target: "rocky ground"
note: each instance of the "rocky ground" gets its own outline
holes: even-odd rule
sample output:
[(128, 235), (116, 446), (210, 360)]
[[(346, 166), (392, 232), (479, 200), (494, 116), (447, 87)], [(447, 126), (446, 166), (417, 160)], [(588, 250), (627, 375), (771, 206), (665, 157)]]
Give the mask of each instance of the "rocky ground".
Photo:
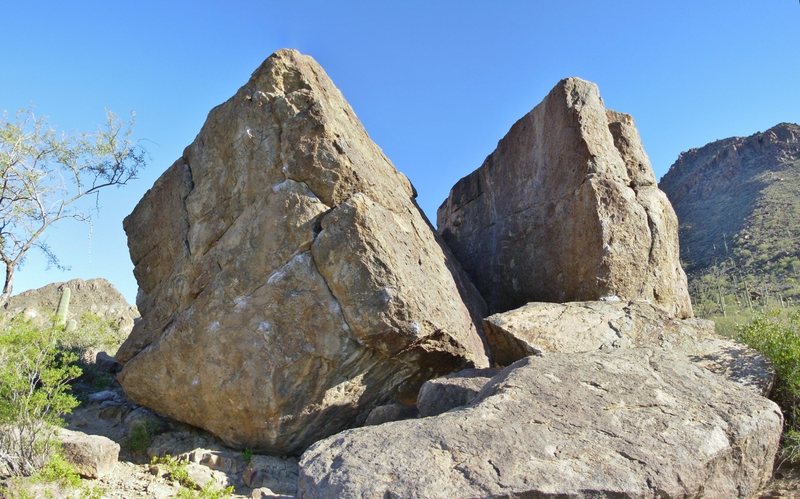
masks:
[[(82, 403), (67, 418), (67, 429), (91, 436), (104, 436), (119, 445), (119, 458), (101, 472), (101, 476), (93, 479), (83, 478), (81, 489), (31, 481), (8, 483), (10, 497), (97, 497), (112, 498), (225, 497), (224, 488), (233, 487), (232, 497), (294, 497), (296, 491), (297, 459), (258, 455), (228, 448), (212, 435), (197, 429), (165, 419), (129, 401), (119, 385), (110, 374), (89, 367), (86, 374), (73, 388)], [(181, 484), (173, 474), (177, 468), (185, 469), (189, 478), (198, 486), (222, 495), (201, 495), (199, 490)], [(154, 457), (161, 458), (159, 463), (151, 464)]]
[[(68, 417), (67, 428), (87, 435), (104, 436), (117, 443), (120, 448), (118, 460), (96, 479), (84, 479), (80, 490), (64, 488), (54, 484), (27, 483), (12, 490), (10, 497), (24, 497), (25, 493), (33, 497), (88, 497), (125, 498), (210, 497), (201, 495), (199, 491), (181, 485), (172, 474), (174, 468), (165, 463), (151, 464), (152, 456), (172, 455), (181, 463), (191, 480), (199, 485), (221, 493), (225, 487), (233, 487), (232, 497), (294, 497), (297, 493), (298, 468), (297, 459), (253, 454), (231, 449), (206, 432), (162, 418), (148, 410), (129, 401), (111, 375), (90, 367), (87, 375), (75, 385), (75, 392), (82, 404)], [(774, 480), (756, 495), (761, 498), (781, 498), (800, 497), (800, 469), (785, 462), (778, 464)], [(489, 371), (485, 376), (495, 375)]]

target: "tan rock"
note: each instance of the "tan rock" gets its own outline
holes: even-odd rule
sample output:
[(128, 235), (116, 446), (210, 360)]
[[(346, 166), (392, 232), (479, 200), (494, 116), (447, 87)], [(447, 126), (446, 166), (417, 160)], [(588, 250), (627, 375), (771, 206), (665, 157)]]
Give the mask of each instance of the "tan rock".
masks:
[(605, 351), (621, 348), (655, 347), (680, 352), (704, 367), (762, 395), (768, 395), (774, 382), (775, 372), (769, 361), (756, 351), (735, 341), (716, 335), (713, 321), (698, 319), (674, 319), (657, 307), (644, 302), (598, 301), (594, 302), (574, 302), (561, 304), (534, 302), (514, 310), (493, 315), (484, 320), (484, 330), (495, 361), (501, 365), (508, 365), (526, 356), (551, 352), (569, 353), (578, 352)]
[(685, 274), (678, 259), (678, 221), (665, 195), (658, 190), (652, 170), (630, 116), (606, 110), (595, 85), (573, 77), (561, 81), (538, 106), (516, 123), (481, 167), (459, 181), (438, 211), (438, 229), (481, 292), (493, 313), (509, 310), (532, 301), (558, 302), (596, 300), (606, 296), (648, 300), (681, 318), (692, 315)]
[(525, 358), (496, 375), (469, 406), (435, 416), (349, 430), (316, 443), (302, 455), (297, 496), (305, 498), (349, 497), (372, 498), (395, 497), (437, 498), (498, 497), (743, 497), (751, 497), (770, 478), (782, 428), (782, 415), (776, 404), (688, 362), (682, 355), (662, 350), (624, 349), (612, 351), (534, 356)]
[(66, 460), (72, 464), (76, 472), (84, 478), (101, 478), (111, 472), (118, 460), (120, 449), (119, 444), (103, 436), (97, 435), (88, 435), (80, 432), (62, 429), (58, 435), (62, 445), (62, 451)]
[(116, 356), (124, 366), (119, 379), (130, 399), (175, 419), (207, 429), (233, 447), (282, 453), (298, 452), (320, 438), (362, 422), (373, 407), (392, 401), (413, 402), (422, 381), (463, 367), (488, 365), (478, 327), (485, 306), (414, 202), (414, 189), (368, 137), (349, 105), (314, 60), (293, 51), (281, 51), (268, 58), (234, 97), (212, 111), (196, 140), (150, 190), (124, 223), (140, 289), (138, 303), (143, 318)]

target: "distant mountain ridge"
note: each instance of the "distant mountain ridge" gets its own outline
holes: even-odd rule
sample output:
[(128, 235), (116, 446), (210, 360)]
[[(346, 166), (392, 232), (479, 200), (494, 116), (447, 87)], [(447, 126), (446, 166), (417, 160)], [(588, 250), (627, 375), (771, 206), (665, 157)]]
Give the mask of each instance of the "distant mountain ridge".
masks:
[(667, 194), (677, 214), (680, 225), (681, 258), (696, 296), (704, 287), (715, 286), (718, 293), (735, 294), (745, 292), (758, 298), (764, 295), (800, 300), (800, 125), (782, 122), (766, 131), (746, 137), (734, 137), (720, 140), (683, 152), (659, 183), (659, 187)]

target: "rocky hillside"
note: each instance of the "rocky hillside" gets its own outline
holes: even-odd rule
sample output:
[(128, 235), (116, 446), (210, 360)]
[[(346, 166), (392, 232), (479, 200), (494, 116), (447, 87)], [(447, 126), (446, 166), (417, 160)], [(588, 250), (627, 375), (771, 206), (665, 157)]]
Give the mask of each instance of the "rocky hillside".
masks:
[(671, 201), (680, 221), (681, 256), (695, 299), (707, 292), (731, 294), (740, 302), (771, 299), (778, 300), (800, 300), (800, 125), (782, 122), (771, 129), (746, 137), (734, 137), (716, 141), (699, 148), (683, 152), (658, 184)]

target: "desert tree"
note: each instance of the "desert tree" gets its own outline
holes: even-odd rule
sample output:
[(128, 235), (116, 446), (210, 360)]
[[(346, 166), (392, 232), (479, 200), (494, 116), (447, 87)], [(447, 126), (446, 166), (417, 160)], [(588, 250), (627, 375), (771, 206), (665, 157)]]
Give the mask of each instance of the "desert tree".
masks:
[(54, 224), (66, 218), (89, 223), (92, 212), (86, 198), (95, 197), (94, 209), (98, 206), (98, 198), (100, 191), (113, 186), (121, 186), (133, 179), (145, 164), (144, 150), (130, 138), (134, 119), (126, 122), (109, 112), (105, 123), (95, 133), (66, 134), (57, 132), (47, 124), (47, 120), (23, 109), (10, 119), (7, 113), (0, 118), (0, 259), (5, 268), (3, 286), (0, 295), (0, 307), (5, 307), (12, 293), (15, 273), (32, 247), (43, 251), (49, 263), (60, 266), (58, 257), (43, 241), (42, 236)]

